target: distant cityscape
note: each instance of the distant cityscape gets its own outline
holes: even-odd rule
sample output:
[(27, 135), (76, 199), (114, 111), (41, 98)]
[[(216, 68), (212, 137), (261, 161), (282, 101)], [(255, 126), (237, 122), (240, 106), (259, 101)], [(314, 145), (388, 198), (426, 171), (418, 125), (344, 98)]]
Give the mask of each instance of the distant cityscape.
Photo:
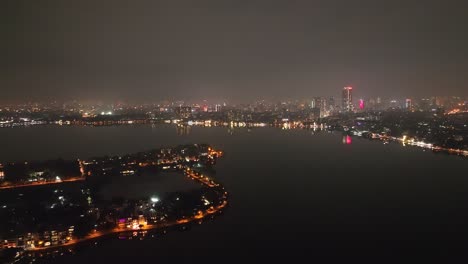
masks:
[[(19, 258), (27, 260), (45, 249), (53, 249), (76, 244), (116, 233), (125, 238), (125, 231), (131, 232), (129, 236), (146, 236), (150, 230), (186, 224), (216, 213), (227, 205), (227, 191), (209, 175), (210, 169), (222, 154), (208, 145), (194, 144), (112, 157), (103, 157), (80, 160), (20, 161), (0, 161), (0, 191), (45, 185), (57, 188), (34, 191), (31, 195), (20, 193), (21, 197), (11, 196), (1, 203), (0, 214), (1, 223), (0, 236), (1, 240), (0, 249), (18, 249)], [(442, 97), (391, 99), (380, 98), (356, 99), (353, 95), (355, 88), (348, 86), (342, 88), (341, 98), (329, 97), (314, 97), (309, 100), (301, 100), (278, 102), (259, 101), (248, 104), (231, 105), (223, 102), (211, 103), (207, 101), (189, 104), (183, 101), (165, 102), (150, 104), (86, 104), (75, 101), (62, 103), (55, 102), (44, 104), (34, 103), (0, 106), (0, 129), (31, 126), (51, 125), (56, 126), (115, 126), (119, 125), (166, 124), (174, 126), (179, 135), (189, 134), (193, 126), (214, 127), (226, 127), (230, 131), (242, 128), (249, 129), (271, 127), (284, 130), (293, 129), (307, 129), (313, 132), (338, 131), (343, 134), (343, 144), (352, 144), (352, 136), (381, 141), (384, 145), (392, 142), (438, 152), (468, 157), (468, 99), (459, 97)], [(161, 197), (150, 197), (105, 201), (96, 199), (96, 190), (117, 175), (124, 176), (141, 175), (159, 171), (183, 172), (186, 176), (200, 183), (203, 188), (186, 193), (174, 193)], [(36, 195), (41, 195), (41, 204), (34, 203)]]
[(398, 141), (405, 144), (418, 146), (460, 155), (467, 156), (468, 144), (468, 98), (453, 96), (437, 96), (417, 98), (354, 98), (355, 87), (346, 86), (341, 89), (341, 98), (333, 97), (313, 97), (309, 99), (274, 102), (263, 100), (245, 104), (229, 104), (225, 102), (208, 102), (190, 103), (182, 101), (167, 101), (151, 104), (88, 104), (75, 101), (67, 102), (33, 103), (0, 106), (0, 128), (41, 125), (69, 125), (92, 126), (127, 125), (168, 123), (178, 125), (178, 132), (183, 134), (189, 132), (191, 126), (258, 127), (273, 126), (285, 129), (298, 128), (323, 129), (343, 131), (353, 135), (388, 141)]
[(73, 1), (6, 1), (2, 6), (2, 56), (0, 62), (0, 264), (173, 263), (205, 262), (262, 263), (285, 261), (292, 263), (325, 259), (329, 264), (367, 261), (399, 263), (405, 260), (444, 259), (443, 263), (458, 263), (468, 258), (468, 0), (386, 1), (320, 1), (173, 1), (169, 0), (107, 1)]
[(380, 111), (434, 112), (448, 114), (468, 113), (468, 98), (456, 96), (436, 96), (416, 98), (393, 98), (373, 97), (355, 98), (354, 93), (355, 88), (347, 86), (342, 88), (341, 98), (333, 97), (312, 97), (308, 99), (277, 101), (260, 100), (243, 104), (231, 104), (224, 102), (209, 102), (205, 100), (197, 103), (191, 103), (180, 100), (176, 101), (164, 101), (148, 104), (140, 104), (118, 103), (111, 104), (97, 103), (84, 103), (76, 100), (72, 101), (62, 102), (10, 104), (0, 104), (0, 127), (56, 123), (61, 124), (94, 124), (94, 122), (114, 122), (173, 119), (187, 119), (196, 120), (201, 119), (219, 121), (239, 121), (243, 122), (258, 121), (269, 123), (287, 118), (296, 121), (317, 121), (324, 118), (348, 114), (357, 114)]

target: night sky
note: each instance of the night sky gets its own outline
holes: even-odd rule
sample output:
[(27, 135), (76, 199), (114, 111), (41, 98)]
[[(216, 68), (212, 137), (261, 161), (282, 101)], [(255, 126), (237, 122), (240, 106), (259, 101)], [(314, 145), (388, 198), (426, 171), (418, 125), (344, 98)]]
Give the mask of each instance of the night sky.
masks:
[(129, 100), (150, 102), (165, 99), (189, 99), (227, 100), (233, 102), (249, 102), (255, 99), (308, 98), (315, 96), (339, 96), (342, 86), (353, 85), (358, 96), (395, 96), (468, 95), (468, 1), (404, 0), (332, 0), (280, 1), (268, 0), (156, 1), (90, 0), (68, 1), (12, 1), (2, 1), (0, 9), (1, 31), (0, 87), (1, 91), (0, 101), (21, 101), (59, 99), (84, 99)]

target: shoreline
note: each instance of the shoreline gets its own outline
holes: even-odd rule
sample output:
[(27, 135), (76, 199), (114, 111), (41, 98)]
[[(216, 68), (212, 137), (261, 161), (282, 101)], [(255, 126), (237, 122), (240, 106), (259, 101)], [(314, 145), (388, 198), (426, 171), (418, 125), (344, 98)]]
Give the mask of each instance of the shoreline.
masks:
[(43, 182), (35, 182), (27, 184), (17, 184), (4, 186), (0, 186), (0, 190), (10, 189), (21, 188), (32, 187), (43, 186), (65, 183), (70, 182), (83, 181), (87, 178), (85, 177), (72, 177), (74, 178), (63, 179), (59, 181)]
[(468, 150), (450, 148), (446, 148), (429, 143), (415, 141), (412, 139), (400, 138), (388, 136), (375, 136), (367, 137), (363, 135), (348, 133), (352, 136), (354, 136), (372, 141), (379, 141), (397, 143), (401, 144), (403, 146), (408, 146), (426, 150), (426, 149), (431, 151), (434, 153), (441, 153), (446, 154), (452, 156), (458, 156), (464, 158), (468, 158)]
[[(111, 230), (105, 231), (104, 232), (98, 231), (92, 233), (86, 237), (79, 239), (71, 239), (68, 243), (64, 244), (45, 247), (23, 249), (23, 253), (32, 252), (38, 252), (70, 247), (76, 245), (87, 242), (89, 242), (95, 239), (102, 238), (116, 234), (121, 232), (144, 231), (156, 230), (162, 228), (175, 227), (175, 226), (187, 224), (192, 222), (206, 218), (208, 216), (218, 213), (228, 205), (227, 196), (227, 192), (225, 192), (222, 197), (222, 203), (215, 206), (212, 206), (204, 211), (199, 211), (197, 215), (187, 218), (179, 219), (174, 221), (158, 224), (150, 225), (146, 225), (142, 227), (137, 229), (125, 228), (121, 228), (117, 227)], [(190, 178), (199, 182), (206, 187), (212, 188), (215, 187), (220, 187), (221, 185), (211, 180), (210, 181), (206, 180), (206, 177), (203, 177), (202, 174), (198, 175), (194, 173), (189, 169), (187, 168), (182, 175), (186, 175)]]

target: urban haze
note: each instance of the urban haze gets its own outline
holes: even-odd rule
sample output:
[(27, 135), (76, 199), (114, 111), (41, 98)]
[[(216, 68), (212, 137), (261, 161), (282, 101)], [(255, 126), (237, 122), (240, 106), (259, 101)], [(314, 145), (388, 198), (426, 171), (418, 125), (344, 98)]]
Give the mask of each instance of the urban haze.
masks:
[(464, 263), (468, 256), (468, 74), (468, 5), (466, 1), (335, 0), (169, 1), (4, 1), (0, 6), (1, 53), (0, 70), (0, 264), (151, 263), (293, 263), (316, 262), (337, 263), (362, 262), (379, 263), (423, 262), (442, 259), (441, 263)]

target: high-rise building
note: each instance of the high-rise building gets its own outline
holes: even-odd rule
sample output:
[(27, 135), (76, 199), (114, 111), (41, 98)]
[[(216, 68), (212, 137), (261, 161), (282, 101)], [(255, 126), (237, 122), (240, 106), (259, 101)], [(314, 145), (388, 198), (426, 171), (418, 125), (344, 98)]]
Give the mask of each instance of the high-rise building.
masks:
[(408, 98), (407, 100), (406, 98), (406, 101), (405, 106), (407, 110), (413, 109), (412, 108), (412, 100)]
[(310, 109), (319, 109), (320, 113), (320, 117), (324, 117), (329, 115), (328, 102), (326, 98), (319, 97), (315, 97), (311, 100), (310, 105)]
[(419, 103), (419, 106), (420, 110), (428, 111), (431, 107), (430, 103), (430, 99), (428, 98), (422, 98)]
[(188, 118), (190, 117), (192, 112), (192, 108), (189, 106), (180, 106), (175, 109), (175, 113), (177, 114), (179, 118)]
[(325, 99), (326, 103), (326, 109), (327, 115), (330, 115), (334, 113), (335, 112), (336, 104), (335, 106), (335, 101), (334, 97), (330, 97), (327, 99)]
[(1, 163), (0, 165), (0, 180), (3, 180), (5, 176), (4, 173), (3, 169), (3, 165)]
[(344, 86), (342, 93), (342, 110), (345, 112), (351, 112), (353, 111), (352, 96), (352, 90), (353, 88), (349, 86), (345, 87)]
[(326, 98), (320, 98), (320, 116), (321, 118), (329, 115), (328, 111), (327, 102)]
[(365, 106), (364, 99), (360, 99), (359, 102), (359, 108), (360, 110), (364, 110)]
[(316, 108), (316, 103), (315, 99), (316, 98), (312, 99), (310, 104), (310, 108)]
[(333, 97), (329, 97), (328, 102), (328, 106), (331, 108), (335, 108), (335, 98)]

